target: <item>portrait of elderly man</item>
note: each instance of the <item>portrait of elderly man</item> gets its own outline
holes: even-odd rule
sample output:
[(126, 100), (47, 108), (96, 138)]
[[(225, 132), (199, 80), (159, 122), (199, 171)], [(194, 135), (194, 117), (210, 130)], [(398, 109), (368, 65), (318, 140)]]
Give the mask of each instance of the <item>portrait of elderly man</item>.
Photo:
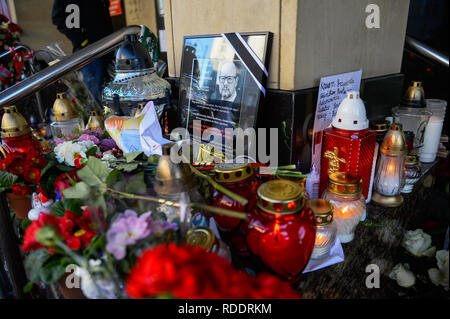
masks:
[(233, 103), (239, 103), (240, 98), (238, 92), (237, 87), (239, 80), (239, 71), (235, 63), (230, 61), (220, 63), (217, 73), (216, 85), (218, 86), (219, 92), (217, 99), (220, 100)]

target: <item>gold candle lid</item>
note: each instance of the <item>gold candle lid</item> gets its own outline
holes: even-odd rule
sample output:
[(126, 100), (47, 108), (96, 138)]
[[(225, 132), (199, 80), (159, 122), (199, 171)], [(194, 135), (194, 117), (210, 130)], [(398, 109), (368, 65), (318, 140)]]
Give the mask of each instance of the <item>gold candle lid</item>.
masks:
[(87, 128), (90, 130), (95, 130), (99, 128), (103, 130), (104, 130), (105, 126), (104, 125), (104, 119), (100, 111), (96, 110), (94, 110), (90, 112), (90, 116), (87, 124)]
[(329, 176), (327, 189), (331, 192), (340, 195), (360, 195), (362, 190), (362, 179), (357, 175), (352, 174), (345, 172), (335, 172), (329, 175)]
[(72, 103), (66, 96), (66, 92), (60, 92), (62, 93), (57, 93), (57, 97), (53, 105), (53, 118), (52, 116), (53, 121), (68, 121), (73, 119), (79, 117), (79, 115)]
[(412, 165), (417, 165), (419, 163), (418, 159), (416, 155), (410, 155), (410, 154), (405, 157), (405, 165), (414, 166)]
[(199, 227), (195, 228), (189, 229), (186, 235), (186, 242), (188, 245), (195, 246), (199, 246), (204, 248), (209, 251), (212, 249), (215, 241), (215, 235), (214, 233), (210, 228), (206, 227)]
[(235, 182), (243, 180), (253, 175), (253, 169), (251, 163), (218, 163), (215, 167), (214, 172), (215, 170), (215, 177), (216, 181), (220, 183), (224, 183)]
[(316, 220), (317, 225), (325, 225), (330, 224), (333, 220), (333, 208), (329, 201), (322, 199), (311, 199), (307, 201), (307, 204), (315, 214)]
[(300, 211), (304, 205), (304, 195), (302, 187), (297, 183), (287, 180), (274, 180), (261, 184), (257, 190), (258, 198), (257, 204), (260, 209), (266, 212), (276, 214), (291, 214)]
[(425, 99), (425, 95), (424, 90), (422, 86), (422, 82), (418, 81), (412, 81), (410, 85), (407, 89), (401, 101), (402, 105), (409, 107), (418, 107), (422, 108), (426, 106)]
[(1, 123), (1, 135), (3, 138), (14, 137), (24, 135), (31, 132), (30, 127), (25, 119), (18, 111), (15, 105), (10, 106), (6, 106), (3, 108), (4, 112)]
[(407, 150), (406, 142), (403, 130), (402, 129), (402, 125), (399, 123), (393, 123), (391, 128), (386, 134), (383, 141), (381, 146), (380, 151), (386, 154), (391, 155), (397, 156), (406, 154)]
[(388, 131), (391, 124), (390, 121), (386, 120), (373, 120), (375, 121), (370, 121), (370, 129), (374, 130), (377, 132), (383, 132)]

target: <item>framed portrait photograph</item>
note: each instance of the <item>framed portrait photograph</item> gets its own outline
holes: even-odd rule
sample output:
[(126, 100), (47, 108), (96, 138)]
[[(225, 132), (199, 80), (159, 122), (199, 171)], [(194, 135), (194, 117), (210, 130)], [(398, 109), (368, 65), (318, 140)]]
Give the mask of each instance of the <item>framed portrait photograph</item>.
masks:
[(257, 119), (259, 104), (265, 93), (268, 65), (272, 40), (272, 32), (254, 32), (250, 33), (233, 33), (184, 37), (180, 79), (179, 112), (179, 124), (189, 132), (191, 140), (195, 129), (202, 131), (209, 129), (217, 136), (211, 140), (196, 140), (196, 142), (213, 144), (219, 137), (223, 140), (217, 145), (223, 152), (228, 154), (233, 151), (229, 146), (226, 150), (225, 139), (232, 138), (226, 134), (225, 129), (246, 128), (255, 128)]

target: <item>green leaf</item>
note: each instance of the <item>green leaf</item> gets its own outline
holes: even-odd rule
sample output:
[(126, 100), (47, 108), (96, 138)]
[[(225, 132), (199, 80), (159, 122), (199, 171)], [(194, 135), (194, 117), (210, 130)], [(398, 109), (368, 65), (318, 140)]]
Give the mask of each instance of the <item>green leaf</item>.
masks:
[(139, 163), (121, 163), (116, 166), (116, 169), (125, 171), (126, 172), (131, 172), (137, 169), (139, 165)]
[(52, 159), (50, 160), (49, 160), (47, 164), (41, 171), (41, 176), (44, 176), (47, 171), (56, 165), (57, 165), (57, 161), (53, 159)]
[(33, 282), (30, 282), (28, 283), (24, 286), (23, 291), (25, 293), (29, 293), (32, 289), (34, 284)]
[(106, 179), (106, 183), (108, 187), (112, 187), (117, 183), (124, 180), (124, 176), (123, 175), (119, 170), (115, 169), (109, 173), (109, 174)]
[(60, 262), (59, 258), (55, 258), (50, 261), (46, 262), (43, 266), (40, 272), (40, 280), (47, 284), (51, 284), (54, 283), (64, 275), (66, 271), (66, 267), (62, 266)]
[(160, 157), (160, 155), (155, 154), (148, 156), (148, 163), (151, 164), (157, 165), (159, 161)]
[(68, 166), (64, 164), (57, 164), (56, 166), (59, 170), (63, 172), (67, 172), (72, 170), (75, 168), (72, 166)]
[(10, 187), (17, 181), (18, 177), (17, 175), (11, 173), (6, 171), (0, 170), (0, 186), (5, 188), (9, 188)]
[(91, 156), (90, 156), (87, 162), (86, 167), (90, 168), (93, 173), (94, 174), (99, 177), (102, 181), (105, 181), (106, 177), (109, 175), (109, 171), (105, 164), (99, 159), (95, 157)]
[(82, 208), (81, 207), (83, 204), (81, 200), (75, 199), (69, 199), (65, 198), (58, 201), (52, 205), (50, 209), (50, 213), (58, 217), (62, 217), (65, 215), (65, 211), (68, 210), (74, 213), (78, 214), (82, 214), (83, 212)]
[(127, 163), (129, 163), (133, 161), (139, 157), (139, 156), (143, 154), (143, 152), (142, 151), (138, 151), (136, 152), (126, 153), (125, 156)]
[(25, 263), (25, 267), (27, 271), (29, 274), (29, 278), (31, 282), (35, 283), (39, 281), (40, 281), (40, 272), (43, 265), (48, 259), (52, 257), (52, 255), (46, 250), (48, 249), (40, 249), (30, 253), (26, 258)]
[(89, 148), (85, 153), (87, 157), (92, 156), (97, 154), (98, 147), (97, 146), (93, 146)]
[(126, 186), (126, 191), (127, 193), (138, 194), (145, 194), (147, 189), (147, 187), (144, 181), (144, 174), (145, 173), (141, 172), (139, 173), (134, 175), (129, 178), (127, 188)]
[(63, 190), (62, 192), (64, 197), (70, 199), (85, 199), (89, 197), (90, 191), (91, 191), (89, 185), (84, 182), (78, 182), (76, 185), (69, 188)]

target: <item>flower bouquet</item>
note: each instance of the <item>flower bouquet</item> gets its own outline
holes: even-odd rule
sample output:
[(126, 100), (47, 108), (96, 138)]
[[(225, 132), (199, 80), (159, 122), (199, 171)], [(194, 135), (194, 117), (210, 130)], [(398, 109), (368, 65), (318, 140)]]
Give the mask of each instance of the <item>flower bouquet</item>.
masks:
[[(77, 277), (84, 295), (89, 298), (277, 298), (299, 297), (290, 288), (274, 277), (267, 275), (252, 277), (233, 268), (229, 261), (203, 248), (186, 245), (185, 228), (195, 227), (182, 218), (169, 219), (165, 212), (157, 209), (162, 204), (179, 208), (179, 216), (191, 213), (192, 208), (212, 211), (244, 219), (244, 214), (193, 202), (171, 202), (158, 197), (148, 195), (152, 191), (145, 181), (143, 172), (127, 172), (111, 167), (105, 162), (94, 156), (89, 156), (82, 164), (81, 168), (56, 181), (62, 197), (50, 209), (49, 213), (43, 212), (26, 230), (23, 249), (32, 253), (27, 257), (26, 265), (31, 275), (31, 283), (43, 282), (54, 283), (64, 279), (66, 287), (75, 286), (73, 276)], [(128, 164), (137, 162), (138, 166), (149, 159), (140, 158), (141, 154), (128, 155)]]

